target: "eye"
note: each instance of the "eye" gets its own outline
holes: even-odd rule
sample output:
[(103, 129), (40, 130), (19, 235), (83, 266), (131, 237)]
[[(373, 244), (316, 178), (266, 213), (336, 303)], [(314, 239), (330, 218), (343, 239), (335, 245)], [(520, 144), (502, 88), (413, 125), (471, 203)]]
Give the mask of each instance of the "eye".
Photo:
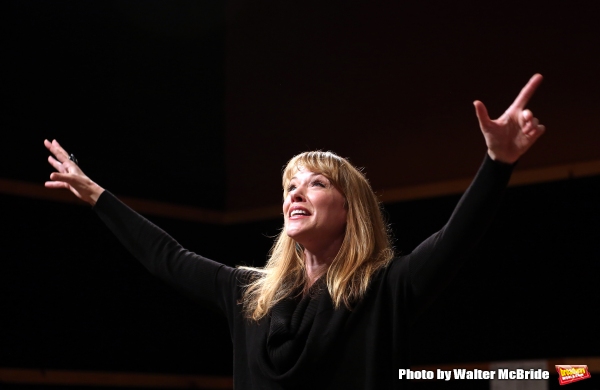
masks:
[(326, 185), (323, 181), (319, 180), (316, 180), (312, 182), (313, 187), (314, 186), (317, 186), (325, 188), (326, 186)]
[(287, 189), (288, 192), (290, 192), (296, 189), (296, 186), (292, 184), (293, 185), (289, 185)]

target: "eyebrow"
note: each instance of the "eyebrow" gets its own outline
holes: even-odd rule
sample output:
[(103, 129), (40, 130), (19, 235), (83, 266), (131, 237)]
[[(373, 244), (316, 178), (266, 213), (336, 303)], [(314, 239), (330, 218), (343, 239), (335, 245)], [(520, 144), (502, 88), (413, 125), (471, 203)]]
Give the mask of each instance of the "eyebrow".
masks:
[[(317, 176), (320, 175), (326, 178), (327, 178), (324, 174), (315, 172), (312, 172), (310, 176), (311, 177)], [(291, 181), (295, 179), (298, 179), (296, 178), (298, 177), (294, 176), (288, 181)]]

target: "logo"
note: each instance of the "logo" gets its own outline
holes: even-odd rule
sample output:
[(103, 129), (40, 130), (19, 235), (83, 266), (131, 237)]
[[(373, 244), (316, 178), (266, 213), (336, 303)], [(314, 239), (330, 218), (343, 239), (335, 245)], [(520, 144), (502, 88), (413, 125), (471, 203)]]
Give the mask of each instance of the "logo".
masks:
[(561, 385), (569, 384), (578, 381), (592, 377), (591, 376), (587, 365), (556, 365), (555, 367), (558, 373), (559, 383)]

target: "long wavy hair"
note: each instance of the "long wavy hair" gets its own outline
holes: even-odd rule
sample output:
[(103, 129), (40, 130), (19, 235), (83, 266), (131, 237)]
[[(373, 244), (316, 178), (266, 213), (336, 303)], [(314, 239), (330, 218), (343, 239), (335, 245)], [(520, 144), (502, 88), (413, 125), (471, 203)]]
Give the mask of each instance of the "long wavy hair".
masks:
[[(331, 152), (313, 151), (302, 153), (293, 157), (283, 171), (282, 180), (284, 200), (288, 194), (288, 185), (291, 179), (300, 168), (323, 174), (345, 196), (347, 211), (347, 221), (343, 241), (338, 253), (328, 269), (325, 277), (327, 288), (336, 308), (344, 305), (349, 309), (364, 296), (375, 273), (388, 265), (393, 256), (388, 227), (383, 218), (378, 200), (365, 176), (348, 161)], [(247, 286), (242, 299), (246, 316), (256, 321), (267, 315), (273, 306), (283, 299), (306, 290), (308, 280), (302, 246), (286, 234), (284, 225), (271, 250), (268, 261), (264, 268), (241, 267), (254, 271), (256, 276)]]

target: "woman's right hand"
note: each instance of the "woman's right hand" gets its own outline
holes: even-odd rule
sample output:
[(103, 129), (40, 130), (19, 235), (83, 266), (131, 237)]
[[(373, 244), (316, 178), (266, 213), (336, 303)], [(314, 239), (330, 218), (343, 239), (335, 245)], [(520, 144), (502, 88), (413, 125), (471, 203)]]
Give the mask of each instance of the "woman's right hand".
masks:
[(48, 161), (57, 171), (50, 174), (50, 181), (45, 182), (45, 187), (54, 189), (59, 188), (65, 188), (69, 190), (77, 197), (93, 206), (104, 191), (104, 189), (87, 177), (75, 162), (71, 161), (68, 154), (59, 144), (56, 140), (50, 141), (44, 139), (44, 145), (54, 156), (49, 156)]

